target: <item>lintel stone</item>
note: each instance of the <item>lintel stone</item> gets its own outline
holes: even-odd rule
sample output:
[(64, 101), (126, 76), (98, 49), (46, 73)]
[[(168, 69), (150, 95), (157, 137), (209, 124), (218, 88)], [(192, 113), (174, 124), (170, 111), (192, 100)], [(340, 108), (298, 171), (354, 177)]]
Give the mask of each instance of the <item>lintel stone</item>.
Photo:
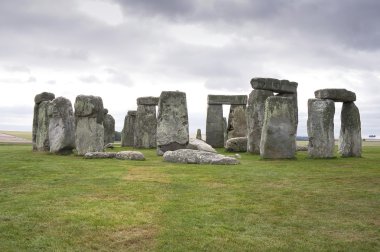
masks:
[(316, 90), (314, 93), (316, 98), (321, 99), (328, 99), (332, 100), (336, 102), (351, 102), (356, 101), (356, 95), (354, 92), (346, 90), (347, 89), (319, 89), (321, 90)]
[(154, 97), (150, 96), (148, 97), (143, 97), (137, 98), (137, 105), (146, 105), (157, 106), (159, 101), (159, 97)]
[(211, 105), (246, 105), (247, 103), (247, 96), (245, 95), (208, 95), (208, 104)]
[(281, 80), (270, 78), (253, 78), (250, 83), (251, 83), (252, 88), (256, 89), (267, 90), (272, 91), (278, 93), (296, 93), (297, 91), (298, 83), (296, 82), (291, 82), (287, 80)]

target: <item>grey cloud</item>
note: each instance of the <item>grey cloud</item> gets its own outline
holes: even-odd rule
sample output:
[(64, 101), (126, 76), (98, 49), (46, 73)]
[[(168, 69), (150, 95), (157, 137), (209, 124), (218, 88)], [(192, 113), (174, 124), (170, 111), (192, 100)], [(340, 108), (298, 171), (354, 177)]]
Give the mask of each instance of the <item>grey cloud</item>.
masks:
[(89, 76), (85, 76), (79, 77), (79, 80), (85, 83), (101, 83), (101, 82), (96, 76), (92, 75), (87, 75)]
[(105, 71), (109, 74), (109, 78), (107, 80), (108, 82), (122, 85), (127, 86), (133, 86), (133, 82), (129, 76), (128, 74), (123, 71), (116, 70), (112, 68), (106, 68)]
[(30, 69), (28, 67), (24, 66), (4, 66), (4, 69), (9, 72), (21, 72), (30, 73)]

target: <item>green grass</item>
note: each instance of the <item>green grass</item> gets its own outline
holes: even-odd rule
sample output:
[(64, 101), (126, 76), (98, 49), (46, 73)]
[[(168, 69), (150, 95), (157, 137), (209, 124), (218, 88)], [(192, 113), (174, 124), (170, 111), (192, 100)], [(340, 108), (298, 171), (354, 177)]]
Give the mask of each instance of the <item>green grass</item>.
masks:
[[(285, 161), (261, 161), (258, 156), (242, 154), (241, 164), (236, 166), (181, 165), (162, 162), (162, 157), (157, 157), (154, 150), (142, 150), (148, 161), (88, 160), (75, 156), (61, 156), (32, 152), (30, 145), (4, 145), (0, 146), (0, 251), (216, 251), (380, 251), (380, 147), (364, 147), (363, 158), (339, 158), (327, 160), (314, 160), (306, 158), (306, 153), (298, 153), (297, 160)], [(129, 148), (117, 148), (113, 151), (125, 150)]]
[(25, 139), (27, 140), (32, 141), (32, 132), (24, 131), (6, 131), (0, 130), (0, 134), (1, 133), (14, 136)]

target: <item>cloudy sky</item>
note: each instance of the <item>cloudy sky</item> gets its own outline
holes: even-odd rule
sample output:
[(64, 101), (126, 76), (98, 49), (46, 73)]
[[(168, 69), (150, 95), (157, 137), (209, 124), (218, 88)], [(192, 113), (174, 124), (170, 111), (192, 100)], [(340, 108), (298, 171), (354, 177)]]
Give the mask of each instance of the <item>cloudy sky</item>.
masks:
[[(247, 94), (251, 93), (250, 78), (255, 77), (271, 77), (299, 82), (299, 123), (298, 135), (306, 135), (307, 99), (313, 97), (315, 90), (323, 88), (345, 88), (357, 93), (357, 105), (361, 113), (363, 136), (380, 133), (380, 1), (376, 0), (163, 0), (68, 0), (62, 1), (40, 0), (1, 0), (0, 8), (0, 130), (31, 130), (34, 99), (35, 94), (46, 91), (69, 98), (73, 104), (78, 94), (97, 95), (102, 97), (104, 105), (116, 119), (116, 129), (121, 131), (124, 117), (128, 110), (136, 109), (136, 98), (143, 96), (159, 96), (163, 90), (178, 90), (186, 92), (188, 105), (191, 133), (200, 128), (205, 132), (207, 94)], [(336, 135), (339, 131), (341, 104), (336, 104)], [(224, 113), (229, 113), (226, 105)]]

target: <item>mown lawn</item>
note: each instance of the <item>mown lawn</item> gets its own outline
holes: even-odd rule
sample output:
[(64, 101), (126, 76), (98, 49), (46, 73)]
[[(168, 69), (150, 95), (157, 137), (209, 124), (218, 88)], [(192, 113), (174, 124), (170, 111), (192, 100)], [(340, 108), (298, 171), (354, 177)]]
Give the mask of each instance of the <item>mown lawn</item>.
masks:
[[(143, 151), (148, 161), (88, 160), (75, 156), (61, 156), (32, 152), (30, 145), (4, 145), (0, 146), (0, 251), (145, 251), (380, 251), (380, 147), (365, 147), (362, 159), (340, 158), (325, 160), (309, 160), (304, 153), (299, 153), (296, 161), (261, 161), (258, 156), (242, 154), (241, 164), (235, 166), (184, 165), (166, 163), (151, 150)], [(128, 148), (115, 148), (119, 151)]]

